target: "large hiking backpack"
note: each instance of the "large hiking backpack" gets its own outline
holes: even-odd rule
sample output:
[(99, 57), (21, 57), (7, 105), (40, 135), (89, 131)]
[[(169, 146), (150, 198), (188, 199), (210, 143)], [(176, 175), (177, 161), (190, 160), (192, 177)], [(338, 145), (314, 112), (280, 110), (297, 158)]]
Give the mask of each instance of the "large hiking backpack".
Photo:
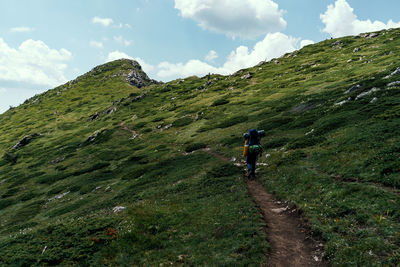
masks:
[(248, 140), (249, 149), (248, 153), (252, 155), (256, 155), (262, 153), (262, 148), (260, 144), (260, 139), (261, 137), (258, 131), (254, 129), (250, 129), (252, 130), (249, 130), (249, 142)]

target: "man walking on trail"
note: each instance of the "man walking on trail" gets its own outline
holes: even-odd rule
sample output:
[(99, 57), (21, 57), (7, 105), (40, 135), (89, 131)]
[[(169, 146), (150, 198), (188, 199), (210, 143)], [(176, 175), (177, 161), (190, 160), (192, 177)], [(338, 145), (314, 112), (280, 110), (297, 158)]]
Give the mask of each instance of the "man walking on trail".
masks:
[(262, 148), (260, 142), (261, 137), (265, 136), (265, 132), (263, 130), (259, 131), (255, 129), (251, 129), (248, 133), (244, 134), (245, 141), (244, 156), (247, 156), (246, 161), (248, 169), (248, 177), (249, 179), (253, 179), (257, 178), (255, 177), (256, 163), (258, 156), (262, 154)]

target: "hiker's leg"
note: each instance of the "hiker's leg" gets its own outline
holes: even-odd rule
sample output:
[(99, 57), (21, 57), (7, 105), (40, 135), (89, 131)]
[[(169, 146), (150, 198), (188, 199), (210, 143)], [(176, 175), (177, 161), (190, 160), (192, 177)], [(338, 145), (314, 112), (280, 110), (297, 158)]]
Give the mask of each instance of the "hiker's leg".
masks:
[(248, 156), (247, 159), (248, 173), (248, 177), (251, 178), (255, 178), (256, 159), (256, 157), (252, 156)]
[(249, 155), (246, 160), (248, 171), (248, 175), (249, 177), (251, 173), (253, 168), (253, 162), (251, 157)]

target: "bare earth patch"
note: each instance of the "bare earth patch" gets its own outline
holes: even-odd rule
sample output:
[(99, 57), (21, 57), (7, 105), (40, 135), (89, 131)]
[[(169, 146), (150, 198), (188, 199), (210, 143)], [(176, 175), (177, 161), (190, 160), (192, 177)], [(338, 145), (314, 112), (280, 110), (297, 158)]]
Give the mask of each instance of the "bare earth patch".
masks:
[(264, 266), (280, 266), (284, 267), (291, 266), (328, 266), (328, 264), (322, 261), (322, 253), (323, 245), (319, 244), (308, 235), (308, 230), (303, 225), (299, 217), (289, 209), (278, 204), (270, 194), (266, 193), (264, 188), (259, 182), (252, 180), (247, 181), (249, 193), (262, 213), (267, 226), (266, 230), (271, 249), (267, 257), (268, 261)]

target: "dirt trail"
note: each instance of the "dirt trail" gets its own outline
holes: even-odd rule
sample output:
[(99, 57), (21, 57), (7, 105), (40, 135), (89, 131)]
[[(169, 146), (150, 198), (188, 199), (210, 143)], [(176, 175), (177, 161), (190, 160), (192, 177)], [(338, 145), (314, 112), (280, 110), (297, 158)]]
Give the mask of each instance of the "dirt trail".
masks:
[(284, 267), (291, 266), (327, 266), (327, 264), (321, 261), (321, 257), (323, 245), (316, 242), (307, 235), (307, 230), (303, 228), (300, 218), (291, 212), (288, 208), (278, 204), (270, 194), (266, 193), (264, 187), (258, 182), (254, 180), (248, 180), (247, 183), (249, 192), (254, 201), (261, 211), (267, 226), (267, 237), (271, 247), (271, 250), (267, 258), (268, 262), (266, 266), (276, 267), (280, 266)]
[(133, 134), (133, 135), (131, 139), (135, 139), (137, 137), (140, 139), (142, 139), (140, 135), (138, 134), (139, 133), (129, 128), (125, 125), (125, 121), (124, 121), (120, 123), (120, 127), (125, 130), (128, 131)]
[[(322, 256), (323, 244), (319, 244), (312, 239), (297, 213), (287, 207), (283, 206), (275, 200), (273, 196), (267, 193), (262, 185), (257, 180), (246, 180), (249, 193), (260, 210), (262, 214), (267, 227), (266, 228), (267, 236), (271, 249), (267, 256), (267, 262), (261, 266), (281, 267), (324, 266), (329, 266), (327, 263), (322, 261)], [(214, 152), (207, 148), (202, 150), (224, 161), (230, 161), (224, 156)]]

